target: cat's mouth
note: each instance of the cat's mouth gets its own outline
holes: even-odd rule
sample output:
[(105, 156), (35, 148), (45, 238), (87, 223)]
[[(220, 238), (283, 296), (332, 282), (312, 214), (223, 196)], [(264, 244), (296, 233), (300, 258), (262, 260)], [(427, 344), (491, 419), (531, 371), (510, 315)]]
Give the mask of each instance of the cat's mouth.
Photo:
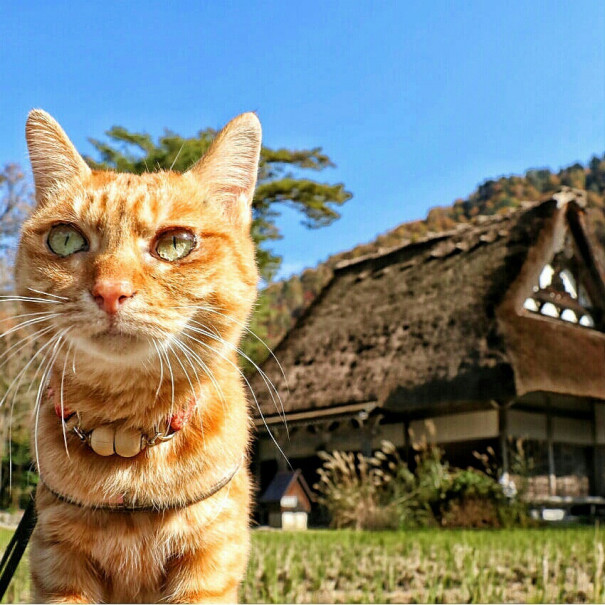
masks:
[(106, 328), (90, 335), (89, 338), (93, 343), (97, 343), (101, 345), (108, 344), (124, 346), (137, 345), (148, 342), (149, 340), (133, 332), (128, 331), (121, 327), (112, 324)]
[(129, 339), (133, 339), (137, 338), (136, 335), (129, 333), (124, 331), (124, 329), (119, 327), (112, 323), (108, 328), (93, 335), (93, 338), (108, 337), (112, 337)]
[(122, 339), (126, 342), (135, 341), (139, 341), (144, 339), (143, 332), (144, 328), (135, 319), (118, 316), (106, 316), (88, 325), (90, 331), (87, 331), (87, 335), (91, 340), (108, 339), (113, 340)]
[(131, 343), (140, 342), (140, 339), (133, 335), (121, 333), (117, 331), (112, 330), (108, 330), (108, 331), (101, 333), (96, 334), (90, 338), (94, 342), (104, 342), (104, 341), (117, 343), (118, 342)]

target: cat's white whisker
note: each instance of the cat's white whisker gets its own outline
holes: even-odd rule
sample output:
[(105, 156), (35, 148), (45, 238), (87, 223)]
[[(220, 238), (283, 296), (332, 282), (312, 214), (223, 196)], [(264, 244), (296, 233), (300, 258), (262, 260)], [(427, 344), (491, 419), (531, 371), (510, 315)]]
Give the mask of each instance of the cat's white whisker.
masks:
[[(165, 357), (166, 362), (167, 362), (171, 380), (171, 401), (170, 412), (169, 417), (171, 417), (173, 413), (174, 409), (175, 389), (174, 376), (171, 364), (168, 356), (165, 350), (163, 350)], [(170, 419), (168, 418), (166, 431), (169, 429)]]
[[(168, 368), (170, 372), (170, 377), (173, 390), (173, 396), (172, 403), (170, 409), (170, 417), (172, 417), (173, 410), (174, 406), (174, 378), (172, 372), (172, 366), (170, 365), (170, 361), (168, 357), (168, 353), (164, 349), (164, 353), (166, 356), (166, 360), (168, 363)], [(186, 377), (192, 392), (195, 394), (195, 390), (183, 365), (177, 355), (175, 354), (177, 360), (181, 366)], [(164, 332), (165, 343), (172, 353), (174, 353), (170, 342), (173, 338), (168, 334)], [(205, 443), (206, 437), (204, 433), (204, 428), (203, 424), (200, 424), (200, 428), (202, 432), (202, 439)]]
[(22, 322), (15, 326), (7, 330), (0, 334), (0, 339), (12, 333), (28, 326), (36, 324), (53, 318), (62, 315), (62, 313), (53, 313), (47, 315), (43, 317), (39, 317)]
[[(30, 393), (35, 383), (42, 364), (37, 367), (32, 379), (31, 379), (29, 387), (26, 394)], [(49, 341), (52, 342), (56, 342), (56, 338), (58, 337), (60, 338), (69, 331), (71, 330), (72, 326), (69, 326), (60, 332)]]
[[(206, 325), (192, 319), (191, 322), (201, 327), (198, 328), (189, 326), (190, 330), (197, 331), (229, 347), (249, 362), (259, 373), (262, 377), (266, 377), (265, 373), (242, 349), (237, 347), (225, 339), (221, 337), (217, 330), (212, 330)], [(274, 391), (279, 398), (279, 394), (277, 389), (273, 383), (269, 381), (270, 383), (270, 392)], [(269, 385), (265, 379), (265, 383), (269, 389)]]
[[(278, 391), (274, 384), (270, 381), (262, 369), (248, 356), (239, 348), (235, 347), (221, 336), (217, 328), (213, 325), (210, 327), (194, 320), (189, 320), (204, 329), (203, 333), (218, 342), (231, 347), (236, 352), (243, 357), (248, 360), (251, 365), (258, 371), (266, 386), (278, 414), (281, 418), (284, 424), (289, 438), (289, 433), (284, 409), (282, 401)], [(281, 414), (274, 395), (274, 392), (277, 397), (281, 408)], [(201, 329), (188, 326), (195, 331)], [(225, 315), (223, 317), (229, 317)]]
[(47, 299), (30, 297), (26, 297), (14, 295), (0, 295), (0, 302), (25, 302), (38, 303), (57, 304), (61, 304), (61, 302), (56, 300), (51, 300)]
[[(9, 441), (12, 442), (12, 418), (17, 394), (26, 371), (41, 353), (56, 341), (57, 336), (55, 336), (41, 347), (32, 357), (26, 365), (21, 370), (13, 380), (9, 386), (6, 392), (0, 401), (0, 407), (2, 406), (12, 391), (12, 397), (9, 418)], [(9, 447), (9, 486), (12, 486), (12, 449)], [(49, 353), (46, 353), (40, 362), (38, 369), (39, 369), (46, 359)]]
[(240, 375), (245, 382), (252, 396), (261, 418), (264, 425), (275, 446), (284, 458), (290, 467), (292, 467), (287, 457), (274, 436), (267, 423), (260, 407), (259, 403), (250, 383), (240, 368), (231, 360), (224, 356), (221, 352), (204, 342), (185, 332), (183, 332), (184, 335), (218, 355), (230, 364)]
[(41, 311), (39, 312), (35, 312), (22, 314), (11, 316), (9, 316), (1, 320), (0, 319), (0, 323), (2, 323), (21, 318), (26, 317), (40, 316), (44, 315), (48, 315), (48, 311)]
[(164, 370), (162, 358), (156, 340), (152, 339), (153, 344), (156, 350), (160, 364), (160, 377), (158, 386), (156, 390), (155, 397), (156, 402), (157, 400), (163, 384)]
[(69, 346), (65, 354), (61, 378), (60, 395), (60, 404), (62, 423), (61, 421), (62, 428), (63, 438), (67, 457), (70, 458), (67, 441), (67, 437), (66, 432), (65, 423), (63, 420), (65, 415), (64, 398), (64, 384), (66, 368), (69, 355), (71, 349), (73, 345), (73, 342), (70, 342)]
[(194, 354), (198, 361), (198, 362), (205, 373), (210, 380), (221, 401), (222, 408), (225, 410), (226, 404), (224, 393), (219, 383), (214, 374), (210, 368), (192, 349), (188, 347), (190, 351)]
[(43, 390), (50, 374), (57, 356), (63, 345), (62, 340), (64, 336), (72, 327), (68, 327), (58, 334), (48, 362), (43, 371), (38, 388), (34, 407), (35, 413), (34, 436), (34, 443), (36, 466), (40, 473), (40, 462), (38, 444), (38, 435), (39, 417)]
[(69, 300), (69, 298), (67, 297), (61, 296), (54, 294), (42, 291), (29, 287), (27, 289), (41, 295), (48, 296), (62, 300)]
[[(24, 374), (27, 370), (40, 354), (50, 346), (55, 341), (56, 337), (56, 335), (38, 349), (27, 363), (19, 372), (11, 382), (6, 391), (4, 395), (0, 401), (0, 407), (4, 404), (10, 392), (12, 391), (16, 392), (20, 386), (21, 381)], [(13, 390), (13, 385), (16, 385), (14, 389)]]
[[(12, 488), (12, 448), (10, 444), (12, 444), (12, 420), (16, 398), (16, 394), (18, 393), (22, 379), (26, 371), (40, 353), (52, 342), (52, 340), (38, 350), (26, 365), (17, 375), (9, 385), (6, 392), (0, 401), (0, 407), (3, 405), (12, 390), (12, 395), (9, 418), (9, 488)], [(13, 390), (13, 385), (15, 386)]]
[[(189, 384), (192, 392), (195, 393), (195, 391), (187, 373), (182, 363), (175, 353), (175, 356), (182, 369)], [(205, 443), (205, 436), (204, 431), (203, 424), (200, 424), (201, 429), (202, 433), (202, 438)], [(166, 343), (171, 352), (174, 354), (174, 351), (168, 339)], [(171, 406), (170, 415), (172, 418), (173, 409)], [(168, 360), (168, 354), (167, 357)], [(174, 400), (173, 403), (174, 405)]]
[(4, 365), (29, 342), (46, 333), (54, 329), (53, 326), (47, 326), (47, 327), (39, 329), (34, 332), (23, 337), (19, 337), (19, 340), (6, 349), (0, 356), (0, 359), (2, 359), (12, 350), (16, 347), (18, 347), (16, 351), (5, 359), (5, 361), (0, 365), (0, 369)]
[[(269, 347), (267, 343), (245, 324), (232, 317), (213, 308), (203, 305), (196, 305), (192, 307), (204, 311), (205, 311), (219, 315), (234, 323), (243, 329), (249, 334), (258, 340), (267, 350), (276, 363), (284, 380), (286, 388), (289, 392), (289, 388), (285, 372), (281, 364), (271, 348)], [(190, 318), (190, 322), (202, 325), (200, 323)]]
[(167, 345), (169, 350), (174, 356), (183, 371), (185, 377), (188, 382), (192, 392), (193, 393), (195, 394), (195, 390), (191, 381), (188, 373), (186, 369), (180, 359), (178, 355), (177, 355), (172, 347), (172, 344), (168, 343)]
[(76, 350), (74, 347), (74, 350), (72, 358), (72, 372), (74, 376), (77, 374), (76, 369), (76, 364), (75, 360), (76, 354)]
[[(215, 335), (206, 329), (196, 328), (188, 325), (187, 329), (206, 336), (230, 348), (243, 357), (256, 369), (266, 385), (274, 405), (278, 414), (282, 419), (289, 438), (289, 432), (283, 403), (276, 387), (261, 368), (247, 355), (242, 350), (223, 338)], [(278, 401), (281, 407), (281, 414), (278, 405)], [(277, 401), (275, 398), (277, 395)]]
[(201, 392), (201, 384), (199, 375), (195, 366), (192, 362), (191, 358), (187, 351), (184, 347), (183, 344), (178, 337), (174, 337), (173, 342), (181, 351), (183, 353), (195, 375), (196, 380)]
[(42, 336), (50, 331), (54, 330), (53, 326), (48, 326), (31, 334), (26, 337), (21, 339), (12, 345), (0, 355), (0, 359), (4, 358), (9, 352), (17, 347), (19, 347), (0, 364), (1, 369), (6, 363), (23, 349), (27, 346), (27, 344), (33, 340)]
[(195, 360), (199, 363), (201, 368), (212, 383), (220, 399), (224, 411), (225, 409), (226, 401), (224, 397), (224, 394), (219, 384), (214, 375), (210, 369), (205, 363), (190, 347), (181, 341), (176, 337), (176, 341), (184, 348), (183, 351), (187, 356), (187, 350)]
[[(0, 359), (16, 347), (19, 347), (0, 364), (0, 368), (27, 346), (29, 342), (47, 333), (53, 329), (51, 326), (35, 332), (24, 339), (22, 339), (13, 345), (3, 353)], [(17, 378), (19, 378), (19, 383), (13, 392), (9, 415), (8, 445), (9, 453), (9, 489), (12, 489), (12, 422), (14, 409), (16, 398), (21, 381), (22, 374), (18, 374)], [(9, 393), (12, 383), (8, 388), (4, 398), (0, 402), (0, 407), (1, 407)]]

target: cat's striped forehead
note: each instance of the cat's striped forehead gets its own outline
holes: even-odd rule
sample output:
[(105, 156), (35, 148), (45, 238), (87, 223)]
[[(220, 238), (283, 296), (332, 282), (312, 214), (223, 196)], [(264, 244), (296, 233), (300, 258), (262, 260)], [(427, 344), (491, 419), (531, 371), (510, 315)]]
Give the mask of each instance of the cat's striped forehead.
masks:
[(94, 172), (88, 184), (79, 191), (74, 192), (71, 211), (75, 219), (88, 227), (115, 237), (123, 237), (126, 233), (147, 236), (153, 234), (160, 228), (177, 224), (190, 225), (200, 222), (200, 216), (207, 209), (199, 188), (192, 187), (187, 178), (181, 175), (170, 173), (154, 173), (139, 175)]

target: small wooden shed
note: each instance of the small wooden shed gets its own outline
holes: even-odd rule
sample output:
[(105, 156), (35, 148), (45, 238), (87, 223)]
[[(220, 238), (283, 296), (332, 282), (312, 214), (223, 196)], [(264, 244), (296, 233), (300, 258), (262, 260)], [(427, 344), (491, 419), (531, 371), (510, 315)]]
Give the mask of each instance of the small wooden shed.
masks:
[(260, 499), (259, 503), (264, 512), (269, 526), (284, 529), (307, 529), (307, 521), (313, 499), (313, 495), (306, 482), (300, 470), (290, 472), (285, 471), (277, 473)]

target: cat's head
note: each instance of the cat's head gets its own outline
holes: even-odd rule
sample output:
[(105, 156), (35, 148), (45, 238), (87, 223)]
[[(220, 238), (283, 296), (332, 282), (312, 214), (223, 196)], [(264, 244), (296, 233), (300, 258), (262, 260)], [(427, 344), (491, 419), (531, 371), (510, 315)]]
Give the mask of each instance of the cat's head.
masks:
[(218, 338), (236, 343), (255, 298), (258, 278), (254, 248), (250, 235), (251, 206), (256, 180), (261, 138), (260, 122), (252, 112), (233, 119), (218, 135), (205, 156), (186, 173), (155, 172), (136, 175), (90, 170), (56, 121), (44, 111), (33, 110), (27, 119), (26, 134), (36, 189), (36, 209), (23, 226), (16, 264), (17, 295), (33, 299), (24, 303), (28, 312), (40, 312), (40, 322), (33, 325), (42, 341), (53, 339), (65, 350), (69, 348), (90, 360), (133, 367), (158, 354), (158, 348), (186, 346), (204, 358), (212, 357), (211, 347), (223, 350)]

